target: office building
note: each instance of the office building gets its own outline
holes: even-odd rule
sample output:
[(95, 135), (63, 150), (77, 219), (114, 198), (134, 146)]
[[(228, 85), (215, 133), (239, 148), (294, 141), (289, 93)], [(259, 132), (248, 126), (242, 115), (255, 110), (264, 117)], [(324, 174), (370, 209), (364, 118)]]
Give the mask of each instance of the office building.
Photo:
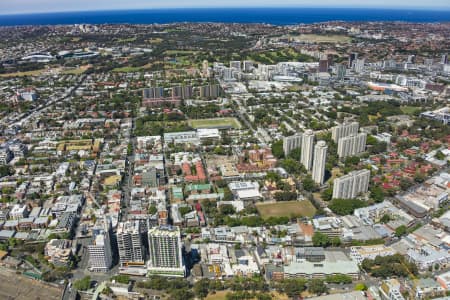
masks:
[(145, 250), (143, 244), (141, 223), (138, 219), (134, 221), (123, 222), (118, 224), (117, 233), (117, 239), (118, 249), (120, 264), (122, 267), (135, 266), (143, 266), (145, 261)]
[(352, 53), (349, 55), (348, 64), (348, 68), (353, 68), (354, 61), (357, 59), (358, 55), (357, 53)]
[(359, 123), (357, 122), (354, 122), (350, 123), (344, 123), (339, 125), (332, 128), (332, 137), (333, 141), (337, 143), (340, 138), (352, 135), (356, 135), (358, 132), (359, 127)]
[(185, 268), (182, 253), (182, 245), (179, 227), (169, 226), (160, 226), (149, 229), (148, 234), (150, 258), (148, 267), (150, 275), (175, 276), (184, 277), (185, 273)]
[(339, 158), (343, 158), (359, 154), (365, 151), (367, 137), (367, 133), (360, 133), (358, 134), (344, 137), (339, 139), (338, 144), (338, 154)]
[(346, 75), (346, 66), (343, 64), (338, 64), (336, 65), (336, 69), (337, 79), (340, 80), (344, 80)]
[(335, 179), (333, 189), (333, 199), (339, 198), (342, 199), (352, 199), (356, 198), (359, 194), (366, 193), (369, 187), (370, 174), (370, 170), (360, 170), (358, 171), (353, 171), (348, 174)]
[(109, 220), (106, 224), (104, 229), (94, 229), (93, 232), (94, 239), (92, 245), (88, 245), (89, 259), (89, 270), (96, 272), (107, 272), (111, 268), (112, 264), (112, 254), (111, 239), (109, 229)]
[(301, 162), (303, 165), (307, 170), (311, 170), (313, 156), (314, 144), (314, 132), (311, 130), (306, 130), (303, 135), (302, 140), (301, 158)]
[(333, 54), (327, 54), (326, 56), (328, 63), (328, 67), (331, 67), (334, 63)]
[(324, 57), (322, 57), (319, 61), (319, 72), (328, 72), (328, 69), (329, 65), (328, 64), (328, 60), (326, 56)]
[(164, 88), (162, 87), (152, 87), (148, 88), (144, 88), (143, 91), (143, 98), (146, 99), (150, 99), (163, 98), (164, 96)]
[(296, 134), (296, 135), (285, 137), (283, 139), (283, 147), (284, 155), (287, 157), (291, 151), (297, 148), (301, 148), (302, 144), (302, 134)]
[(312, 177), (315, 183), (322, 185), (324, 181), (325, 169), (327, 150), (327, 146), (325, 141), (318, 141), (315, 146), (314, 149), (314, 159), (312, 173)]

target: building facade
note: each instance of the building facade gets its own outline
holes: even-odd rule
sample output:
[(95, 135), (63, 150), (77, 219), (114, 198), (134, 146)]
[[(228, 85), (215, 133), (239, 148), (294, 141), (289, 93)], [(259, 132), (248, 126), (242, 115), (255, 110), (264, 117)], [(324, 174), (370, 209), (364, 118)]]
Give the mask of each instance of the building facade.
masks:
[(355, 155), (361, 153), (365, 151), (367, 137), (367, 133), (360, 133), (355, 135), (343, 137), (338, 140), (338, 154), (339, 158), (343, 158)]
[(185, 277), (185, 267), (182, 254), (182, 247), (180, 231), (178, 227), (172, 226), (160, 226), (149, 229), (148, 234), (150, 258), (148, 268), (149, 270), (149, 274), (155, 275)]
[(301, 158), (301, 162), (304, 167), (308, 170), (311, 170), (313, 157), (314, 145), (314, 132), (311, 130), (306, 130), (304, 134), (303, 135), (302, 141)]
[(120, 223), (119, 224), (117, 230), (117, 240), (119, 256), (120, 264), (122, 267), (135, 266), (143, 266), (145, 261), (145, 250), (143, 244), (142, 235), (141, 224), (138, 220)]
[(314, 148), (314, 160), (313, 164), (312, 177), (315, 183), (321, 185), (324, 183), (325, 167), (326, 162), (327, 148), (328, 148), (325, 141), (318, 141)]
[(342, 199), (352, 199), (362, 193), (366, 193), (368, 191), (370, 176), (370, 170), (360, 170), (358, 171), (353, 171), (348, 174), (335, 179), (333, 189), (333, 199), (339, 198)]
[(350, 123), (344, 123), (339, 125), (332, 128), (332, 138), (336, 143), (338, 142), (340, 138), (357, 134), (359, 129), (359, 123), (357, 122), (354, 122)]
[(302, 135), (300, 134), (296, 134), (296, 135), (285, 137), (283, 139), (283, 149), (285, 156), (288, 156), (291, 151), (302, 146)]

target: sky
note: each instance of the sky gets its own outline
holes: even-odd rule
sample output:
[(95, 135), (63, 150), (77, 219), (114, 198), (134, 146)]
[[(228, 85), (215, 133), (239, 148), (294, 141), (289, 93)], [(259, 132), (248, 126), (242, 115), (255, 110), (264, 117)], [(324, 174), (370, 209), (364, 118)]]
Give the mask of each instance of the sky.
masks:
[(387, 8), (400, 8), (411, 9), (415, 8), (442, 9), (450, 10), (450, 0), (434, 0), (430, 1), (416, 0), (392, 0), (387, 2), (378, 0), (244, 0), (224, 0), (220, 1), (202, 0), (133, 0), (126, 1), (122, 0), (0, 0), (0, 14), (12, 14), (46, 12), (81, 11), (132, 9), (171, 8), (200, 7), (356, 7)]

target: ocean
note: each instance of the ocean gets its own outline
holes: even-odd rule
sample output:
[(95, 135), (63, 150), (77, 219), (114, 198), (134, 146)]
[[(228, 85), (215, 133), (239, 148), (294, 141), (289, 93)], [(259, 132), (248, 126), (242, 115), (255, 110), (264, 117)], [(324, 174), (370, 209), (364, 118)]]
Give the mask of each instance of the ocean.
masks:
[(420, 10), (398, 9), (374, 9), (362, 8), (358, 9), (340, 8), (191, 8), (187, 9), (157, 9), (135, 10), (98, 11), (49, 13), (0, 15), (0, 26), (29, 25), (47, 25), (70, 24), (115, 24), (119, 23), (142, 24), (184, 22), (214, 22), (237, 23), (264, 23), (278, 25), (287, 25), (303, 23), (312, 23), (330, 21), (393, 21), (416, 22), (450, 22), (450, 10)]

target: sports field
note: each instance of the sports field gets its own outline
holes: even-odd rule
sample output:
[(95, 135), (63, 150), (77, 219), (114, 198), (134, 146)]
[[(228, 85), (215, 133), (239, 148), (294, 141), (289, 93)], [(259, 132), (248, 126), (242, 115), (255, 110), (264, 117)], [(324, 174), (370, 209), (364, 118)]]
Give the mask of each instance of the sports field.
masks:
[(41, 299), (42, 300), (60, 300), (64, 289), (48, 285), (39, 281), (17, 274), (13, 271), (2, 267), (0, 270), (0, 299), (29, 300)]
[[(226, 294), (231, 292), (229, 291), (218, 291), (214, 293), (210, 293), (206, 298), (206, 300), (225, 300), (227, 299)], [(287, 300), (289, 299), (287, 295), (278, 293), (274, 291), (269, 294), (270, 296), (271, 294), (272, 299), (283, 300)], [(250, 300), (256, 300), (256, 298), (254, 298)]]
[(259, 203), (255, 205), (261, 217), (265, 219), (271, 217), (280, 217), (284, 216), (289, 217), (294, 216), (311, 217), (315, 215), (316, 209), (309, 200), (305, 200), (301, 201), (290, 201), (271, 203)]
[(189, 120), (189, 125), (194, 128), (196, 129), (203, 128), (211, 128), (226, 129), (228, 128), (239, 129), (241, 128), (241, 124), (239, 122), (236, 118), (213, 118), (211, 119), (197, 119)]

